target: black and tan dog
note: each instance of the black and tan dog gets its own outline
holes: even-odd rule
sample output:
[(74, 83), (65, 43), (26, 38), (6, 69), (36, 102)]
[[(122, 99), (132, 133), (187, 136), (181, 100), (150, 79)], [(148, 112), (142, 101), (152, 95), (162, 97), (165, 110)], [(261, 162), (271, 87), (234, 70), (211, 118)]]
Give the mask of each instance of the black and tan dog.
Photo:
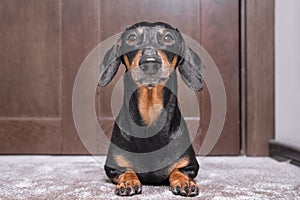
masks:
[(124, 95), (123, 104), (115, 123), (105, 167), (106, 174), (113, 182), (117, 184), (115, 193), (124, 196), (142, 193), (142, 184), (169, 184), (173, 193), (185, 196), (196, 196), (199, 190), (198, 186), (193, 180), (197, 175), (199, 166), (195, 157), (195, 153), (191, 144), (188, 131), (178, 106), (177, 93), (177, 77), (174, 69), (178, 68), (182, 78), (188, 87), (196, 91), (201, 90), (204, 84), (203, 75), (204, 67), (198, 55), (186, 45), (182, 36), (178, 30), (165, 23), (159, 22), (154, 23), (140, 22), (126, 29), (117, 42), (106, 54), (100, 66), (100, 75), (99, 86), (106, 86), (114, 77), (121, 63), (126, 66), (126, 72), (124, 78)]

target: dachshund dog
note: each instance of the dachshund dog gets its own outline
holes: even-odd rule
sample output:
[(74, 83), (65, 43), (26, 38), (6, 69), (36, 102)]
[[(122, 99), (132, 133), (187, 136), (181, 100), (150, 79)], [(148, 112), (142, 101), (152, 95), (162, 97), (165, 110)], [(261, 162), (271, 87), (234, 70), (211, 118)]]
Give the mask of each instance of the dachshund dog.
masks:
[(168, 24), (160, 22), (153, 23), (145, 22), (140, 22), (126, 29), (121, 35), (119, 39), (105, 55), (100, 67), (100, 73), (99, 86), (106, 86), (114, 77), (121, 63), (125, 65), (126, 71), (124, 78), (124, 91), (123, 102), (120, 112), (115, 120), (111, 141), (105, 166), (106, 174), (116, 186), (115, 193), (122, 196), (128, 196), (141, 193), (143, 184), (150, 184), (155, 185), (170, 184), (170, 189), (175, 195), (190, 196), (198, 196), (199, 188), (193, 179), (197, 176), (199, 167), (194, 150), (191, 144), (188, 129), (179, 109), (177, 95), (177, 79), (176, 68), (177, 68), (185, 84), (194, 91), (200, 91), (204, 84), (204, 65), (199, 57), (185, 42), (180, 32)]

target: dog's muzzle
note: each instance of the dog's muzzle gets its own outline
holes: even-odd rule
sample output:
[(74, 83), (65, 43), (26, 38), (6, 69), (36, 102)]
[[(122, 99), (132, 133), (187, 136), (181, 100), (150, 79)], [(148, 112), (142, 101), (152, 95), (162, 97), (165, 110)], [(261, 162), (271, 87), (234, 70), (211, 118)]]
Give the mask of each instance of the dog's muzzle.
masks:
[(142, 85), (149, 87), (151, 87), (155, 86), (160, 83), (164, 82), (166, 79), (163, 72), (162, 60), (159, 55), (158, 57), (157, 50), (155, 49), (150, 48), (143, 50), (143, 51), (139, 61), (139, 67), (135, 70), (133, 72), (135, 81), (136, 81)]
[(144, 58), (143, 56), (139, 62), (139, 66), (140, 70), (142, 70), (146, 76), (149, 76), (157, 74), (158, 70), (161, 68), (162, 62), (160, 58), (155, 56), (156, 57), (145, 56)]

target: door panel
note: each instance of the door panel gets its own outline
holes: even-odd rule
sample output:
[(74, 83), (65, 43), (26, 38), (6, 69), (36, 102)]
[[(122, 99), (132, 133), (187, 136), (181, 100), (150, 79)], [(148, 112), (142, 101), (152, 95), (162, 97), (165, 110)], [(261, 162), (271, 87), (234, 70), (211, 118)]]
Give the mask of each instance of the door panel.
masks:
[(75, 128), (72, 112), (72, 90), (76, 74), (83, 60), (88, 54), (100, 41), (99, 34), (100, 27), (99, 26), (99, 6), (100, 1), (96, 0), (83, 0), (79, 1), (65, 0), (62, 3), (62, 65), (63, 67), (62, 72), (63, 76), (62, 83), (63, 94), (62, 103), (62, 133), (63, 137), (62, 148), (62, 154), (86, 154), (88, 152), (82, 144)]
[[(203, 46), (213, 58), (222, 76), (225, 86), (227, 102), (227, 112), (224, 127), (221, 135), (216, 145), (212, 150), (211, 155), (235, 155), (239, 154), (240, 145), (239, 114), (239, 35), (239, 2), (236, 0), (227, 1), (219, 0), (202, 0), (202, 34), (201, 43)], [(209, 125), (211, 114), (211, 105), (209, 93), (206, 87), (202, 93), (201, 104), (202, 117), (201, 120), (201, 129), (202, 131), (199, 137), (197, 144), (201, 144), (206, 134)]]
[(23, 1), (12, 0), (10, 1), (1, 1), (0, 14), (1, 12), (0, 23), (0, 28), (1, 32), (0, 39), (1, 43), (0, 60), (1, 64), (0, 87), (0, 117), (59, 117), (60, 112), (59, 108), (60, 98), (60, 73), (59, 56), (59, 1), (45, 1), (41, 2), (33, 0)]
[(39, 153), (60, 153), (61, 143), (60, 124), (61, 118), (60, 114), (61, 92), (60, 40), (59, 0), (40, 1), (32, 0), (24, 1), (10, 0), (8, 1), (0, 1), (0, 41), (1, 45), (0, 54), (0, 153), (26, 153), (30, 154)]
[(8, 118), (6, 119), (0, 119), (0, 137), (1, 143), (0, 148), (0, 152), (4, 154), (61, 154), (61, 143), (62, 139), (61, 130), (61, 119), (49, 119), (51, 118), (35, 119), (17, 118), (15, 119)]

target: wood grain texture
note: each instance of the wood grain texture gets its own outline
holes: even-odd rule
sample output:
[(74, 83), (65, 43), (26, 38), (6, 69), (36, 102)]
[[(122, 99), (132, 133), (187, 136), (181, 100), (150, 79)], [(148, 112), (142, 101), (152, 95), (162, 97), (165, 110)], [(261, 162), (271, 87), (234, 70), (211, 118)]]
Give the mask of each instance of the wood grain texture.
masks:
[[(131, 25), (140, 21), (151, 21), (149, 22), (161, 21), (166, 22), (177, 28), (187, 34), (196, 39), (198, 39), (200, 27), (199, 28), (200, 18), (200, 0), (167, 0), (163, 1), (157, 0), (146, 1), (134, 0), (129, 1), (117, 0), (111, 1), (105, 0), (101, 2), (100, 10), (101, 16), (101, 36), (102, 40), (122, 31), (127, 27)], [(112, 18), (114, 20), (112, 23)]]
[(30, 0), (26, 1), (14, 0), (0, 0), (0, 41), (1, 45), (0, 50), (0, 111), (0, 153), (9, 154), (60, 154), (62, 146), (60, 109), (61, 91), (60, 83), (61, 78), (60, 51), (60, 25), (59, 0), (48, 0), (40, 1)]
[[(237, 0), (226, 1), (216, 0), (202, 0), (202, 32), (201, 43), (214, 60), (222, 76), (225, 87), (227, 99), (227, 112), (224, 127), (221, 135), (216, 145), (210, 154), (213, 155), (238, 155), (240, 152), (240, 130), (239, 123), (240, 118), (239, 114), (240, 110), (239, 103), (240, 99), (239, 98), (239, 1)], [(194, 145), (198, 150), (205, 137), (210, 122), (211, 114), (211, 105), (209, 93), (205, 86), (201, 100), (201, 130), (196, 142), (199, 145)]]
[(88, 54), (99, 42), (99, 29), (100, 31), (99, 22), (99, 10), (100, 0), (75, 0), (77, 1), (69, 0), (64, 0), (62, 3), (62, 64), (62, 77), (63, 75), (62, 86), (63, 93), (62, 102), (62, 123), (63, 145), (62, 154), (87, 154), (89, 153), (83, 145), (75, 128), (72, 113), (72, 90), (77, 71), (84, 59)]
[(0, 119), (0, 139), (1, 143), (0, 148), (0, 152), (3, 154), (60, 154), (62, 145), (61, 141), (63, 136), (60, 133), (60, 129), (61, 119), (57, 118), (47, 119), (42, 119), (38, 118), (34, 119), (18, 119)]
[(60, 113), (60, 73), (59, 52), (59, 0), (46, 0), (42, 1), (30, 0), (26, 1), (10, 0), (8, 1), (0, 0), (0, 41), (1, 45), (0, 56), (0, 83), (0, 117), (59, 117)]
[(257, 156), (262, 155), (268, 155), (268, 143), (270, 139), (274, 138), (274, 0), (266, 0), (262, 1), (256, 0), (246, 1), (246, 53), (247, 83), (247, 155)]

